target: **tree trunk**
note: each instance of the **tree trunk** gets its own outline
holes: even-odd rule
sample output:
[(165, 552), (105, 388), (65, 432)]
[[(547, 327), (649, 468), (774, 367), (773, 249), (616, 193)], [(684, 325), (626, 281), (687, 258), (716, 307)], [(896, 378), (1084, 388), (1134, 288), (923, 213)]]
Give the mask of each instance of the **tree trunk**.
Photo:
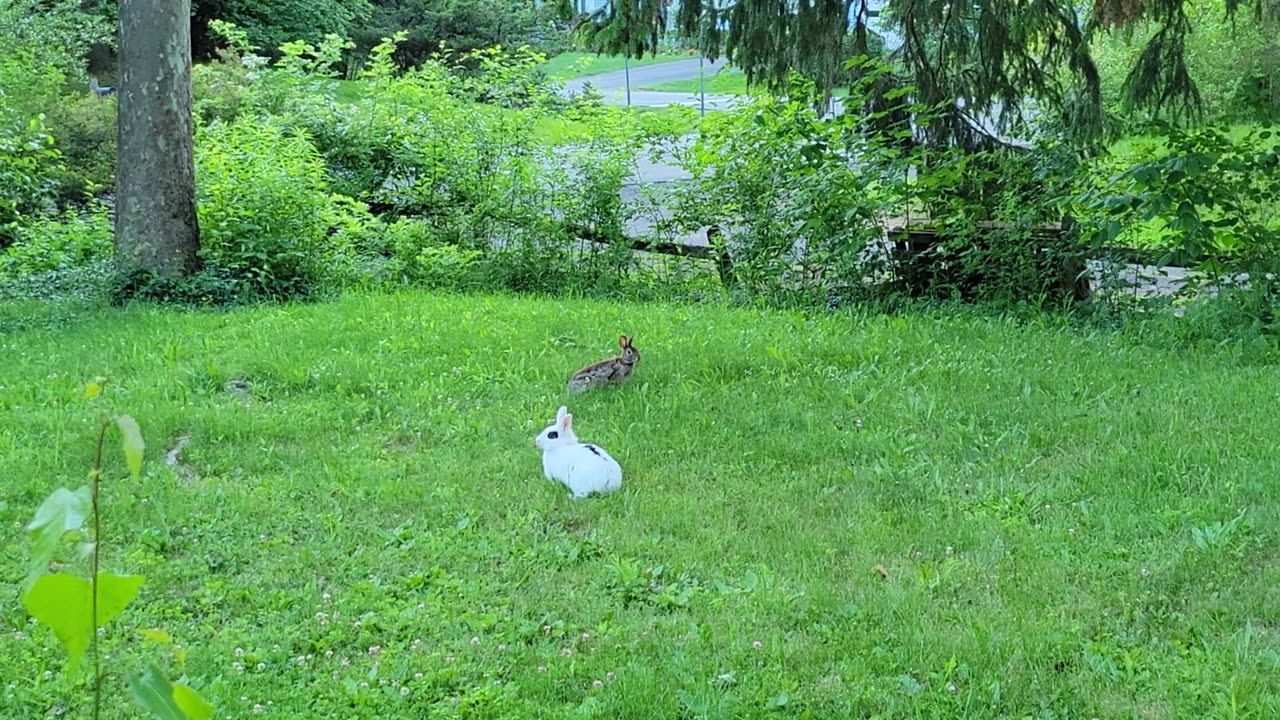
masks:
[(117, 138), (118, 142), (115, 251), (117, 264), (128, 273), (143, 271), (165, 279), (179, 278), (198, 269), (199, 233), (195, 205), (191, 79), (190, 0), (119, 0), (119, 62)]

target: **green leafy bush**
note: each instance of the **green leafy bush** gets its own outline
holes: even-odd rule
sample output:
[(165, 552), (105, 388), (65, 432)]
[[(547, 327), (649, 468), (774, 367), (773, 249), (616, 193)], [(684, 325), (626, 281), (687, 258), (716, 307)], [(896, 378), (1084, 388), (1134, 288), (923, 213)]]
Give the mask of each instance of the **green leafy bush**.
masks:
[(201, 256), (204, 262), (226, 273), (249, 294), (269, 298), (303, 297), (316, 290), (325, 275), (331, 202), (323, 160), (305, 134), (285, 127), (278, 120), (243, 118), (228, 124), (214, 123), (203, 129), (196, 145), (198, 213), (202, 239)]
[(0, 253), (0, 276), (11, 278), (51, 271), (72, 269), (108, 259), (112, 251), (112, 229), (110, 217), (105, 206), (95, 204), (88, 211), (66, 210), (59, 215), (31, 219), (18, 228), (16, 241)]
[(6, 248), (15, 241), (20, 221), (26, 216), (49, 211), (51, 202), (58, 186), (57, 180), (64, 166), (53, 137), (45, 128), (43, 116), (38, 116), (17, 127), (0, 122), (0, 249)]
[[(863, 253), (881, 234), (880, 223), (894, 204), (902, 204), (902, 184), (889, 169), (893, 162), (877, 135), (863, 133), (851, 125), (852, 116), (833, 121), (820, 118), (802, 85), (796, 85), (791, 100), (758, 93), (741, 111), (718, 114), (702, 121), (697, 139), (680, 160), (694, 179), (679, 195), (679, 212), (690, 228), (706, 225), (719, 228), (723, 242), (732, 255), (735, 278), (741, 289), (755, 295), (800, 297), (819, 303), (860, 291), (863, 277), (883, 269)], [(856, 167), (849, 162), (856, 152), (862, 160)]]
[(1280, 256), (1280, 208), (1275, 199), (1280, 196), (1280, 138), (1275, 129), (1252, 130), (1237, 136), (1228, 128), (1213, 125), (1190, 131), (1164, 125), (1159, 144), (1146, 148), (1131, 165), (1119, 168), (1103, 181), (1095, 182), (1082, 193), (1080, 206), (1088, 222), (1088, 229), (1096, 244), (1146, 248), (1157, 251), (1163, 261), (1186, 265), (1200, 265), (1214, 272), (1273, 271)]
[(360, 56), (370, 52), (386, 37), (397, 31), (406, 30), (404, 41), (399, 45), (395, 58), (401, 68), (413, 67), (425, 62), (444, 46), (462, 53), (499, 46), (508, 47), (530, 45), (550, 54), (567, 49), (569, 45), (569, 16), (562, 2), (535, 2), (528, 0), (408, 0), (394, 3), (377, 3), (369, 22), (354, 35)]
[(116, 146), (116, 102), (114, 97), (100, 98), (87, 94), (61, 98), (49, 120), (51, 129), (66, 166), (62, 179), (60, 193), (66, 201), (77, 201), (87, 193), (93, 194), (113, 189), (115, 176)]
[[(102, 16), (83, 10), (78, 0), (20, 0), (0, 4), (0, 249), (12, 241), (18, 216), (49, 211), (60, 196), (70, 196), (80, 202), (86, 174), (91, 178), (110, 177), (110, 172), (82, 171), (79, 130), (85, 127), (81, 103), (90, 94), (83, 73), (84, 56), (93, 44), (111, 42), (111, 26)], [(107, 155), (94, 152), (95, 161), (85, 167), (103, 169), (99, 161)], [(110, 142), (114, 145), (114, 128)]]
[(317, 42), (327, 34), (347, 36), (365, 24), (372, 10), (370, 0), (194, 0), (193, 5), (193, 51), (199, 56), (212, 55), (214, 48), (221, 39), (214, 27), (214, 21), (228, 21), (243, 29), (247, 39), (255, 46), (274, 49), (288, 42), (299, 40)]
[(936, 233), (936, 245), (910, 260), (907, 282), (914, 294), (982, 300), (1005, 305), (1055, 303), (1085, 296), (1086, 250), (1069, 218), (1072, 188), (1082, 168), (1074, 151), (1046, 137), (1032, 151), (1010, 148), (973, 152), (952, 151), (932, 154), (909, 189), (913, 205), (924, 210), (927, 227)]

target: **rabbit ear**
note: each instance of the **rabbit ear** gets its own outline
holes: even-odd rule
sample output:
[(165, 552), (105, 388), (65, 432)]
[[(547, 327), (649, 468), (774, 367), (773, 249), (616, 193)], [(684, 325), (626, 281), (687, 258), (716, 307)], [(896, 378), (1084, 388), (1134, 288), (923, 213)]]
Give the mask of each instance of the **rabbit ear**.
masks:
[(619, 344), (621, 348), (625, 348), (630, 346), (630, 339), (625, 335), (619, 335)]
[(557, 411), (556, 418), (557, 424), (566, 416), (568, 411), (566, 406), (560, 406)]
[(558, 423), (562, 430), (569, 430), (571, 425), (572, 418), (571, 414), (566, 413), (558, 419)]

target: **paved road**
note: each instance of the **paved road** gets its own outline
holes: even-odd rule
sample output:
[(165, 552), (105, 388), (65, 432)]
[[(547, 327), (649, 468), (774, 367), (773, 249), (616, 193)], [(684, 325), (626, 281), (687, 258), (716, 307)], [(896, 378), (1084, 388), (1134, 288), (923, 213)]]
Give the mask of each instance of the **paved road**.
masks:
[[(634, 67), (630, 69), (631, 105), (643, 107), (663, 107), (673, 104), (699, 107), (701, 101), (699, 93), (664, 92), (639, 89), (646, 85), (697, 78), (699, 74), (699, 59), (689, 59)], [(614, 104), (626, 105), (627, 70), (620, 70), (574, 78), (564, 82), (563, 93), (580, 94), (588, 83), (605, 96), (605, 101)], [(729, 107), (737, 98), (731, 95), (706, 95), (706, 109), (723, 109)], [(709, 76), (726, 66), (725, 59), (714, 62), (708, 61), (703, 62), (702, 72)]]

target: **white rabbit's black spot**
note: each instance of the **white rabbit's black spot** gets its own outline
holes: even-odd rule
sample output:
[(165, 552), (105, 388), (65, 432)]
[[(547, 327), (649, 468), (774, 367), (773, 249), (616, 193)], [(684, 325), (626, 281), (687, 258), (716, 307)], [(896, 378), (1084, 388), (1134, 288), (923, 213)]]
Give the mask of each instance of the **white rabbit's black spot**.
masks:
[(559, 434), (557, 431), (552, 431), (547, 434), (548, 439), (552, 439), (553, 440), (558, 438)]
[(589, 444), (585, 444), (584, 447), (591, 452), (599, 457), (603, 457), (599, 449), (594, 446)]

